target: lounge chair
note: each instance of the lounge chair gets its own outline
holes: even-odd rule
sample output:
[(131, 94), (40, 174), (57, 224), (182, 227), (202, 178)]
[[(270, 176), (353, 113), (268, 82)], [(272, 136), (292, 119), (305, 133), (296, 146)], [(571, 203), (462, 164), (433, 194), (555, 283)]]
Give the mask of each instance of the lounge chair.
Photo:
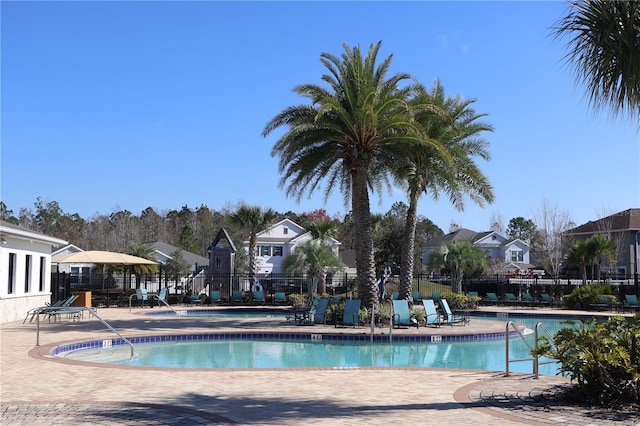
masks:
[(444, 313), (444, 318), (443, 323), (451, 325), (455, 324), (459, 324), (466, 325), (469, 320), (467, 316), (454, 315), (451, 310), (446, 299), (441, 299), (441, 303), (440, 305)]
[(317, 296), (312, 299), (308, 300), (304, 308), (294, 308), (286, 317), (287, 321), (292, 319), (299, 323), (308, 322), (312, 315), (314, 315), (318, 304), (320, 300), (320, 296)]
[(412, 298), (414, 302), (418, 302), (422, 300), (422, 296), (420, 291), (416, 291), (412, 292)]
[(252, 292), (253, 296), (253, 302), (255, 303), (264, 304), (266, 301), (264, 291), (254, 291)]
[(503, 300), (506, 304), (515, 305), (521, 304), (520, 303), (520, 302), (516, 296), (512, 293), (505, 293), (505, 296)]
[(243, 303), (244, 300), (243, 293), (242, 291), (233, 291), (232, 293), (230, 302), (233, 303)]
[(360, 317), (359, 313), (361, 301), (358, 299), (351, 299), (345, 301), (344, 310), (342, 320), (336, 320), (335, 327), (339, 325), (351, 325), (354, 327), (358, 326), (360, 322)]
[(418, 323), (416, 319), (411, 317), (408, 301), (406, 300), (392, 300), (393, 312), (393, 326), (414, 326), (418, 327)]
[(590, 304), (589, 307), (598, 311), (605, 310), (613, 310), (614, 306), (615, 306), (611, 299), (605, 296), (599, 296), (598, 301), (597, 303)]
[(529, 306), (539, 306), (543, 304), (546, 304), (546, 302), (540, 301), (533, 297), (530, 293), (524, 293), (520, 296), (522, 296), (523, 301), (522, 303)]
[(399, 291), (394, 291), (393, 293), (392, 291), (391, 298), (393, 300), (398, 300), (400, 295)]
[(441, 293), (439, 292), (432, 292), (431, 298), (434, 302), (435, 303), (440, 303), (441, 297)]
[(222, 301), (222, 297), (221, 292), (220, 290), (214, 290), (210, 292), (210, 302), (213, 303), (219, 303)]
[(315, 324), (326, 324), (326, 313), (329, 305), (330, 299), (326, 298), (320, 298), (316, 305), (315, 312), (311, 315), (309, 319)]
[(541, 300), (552, 307), (555, 306), (556, 303), (553, 297), (550, 295), (546, 293), (541, 293), (540, 296)]
[(36, 315), (49, 315), (50, 318), (54, 309), (51, 308), (71, 307), (72, 305), (79, 296), (77, 295), (72, 295), (66, 299), (54, 302), (54, 303), (44, 307), (40, 307), (29, 310), (23, 322), (23, 324), (30, 315), (31, 317), (29, 322), (32, 322)]
[(425, 311), (425, 327), (430, 325), (434, 325), (439, 327), (441, 324), (441, 318), (439, 314), (436, 309), (435, 305), (432, 299), (423, 299), (422, 301)]
[(625, 301), (623, 305), (623, 311), (627, 309), (634, 310), (640, 310), (640, 304), (637, 296), (636, 295), (632, 295), (626, 294), (625, 297)]
[(476, 291), (469, 291), (468, 294), (469, 297), (479, 297), (479, 293)]
[(497, 295), (496, 293), (487, 293), (485, 298), (483, 299), (483, 303), (487, 304), (498, 305), (500, 304), (500, 300)]
[(135, 300), (136, 300), (140, 303), (140, 307), (143, 307), (145, 302), (149, 300), (148, 293), (146, 289), (136, 289), (135, 296)]
[(298, 312), (296, 320), (297, 320), (298, 325), (307, 325), (322, 324), (326, 323), (325, 317), (329, 303), (329, 299), (325, 298), (315, 297), (313, 302), (310, 307), (308, 311)]
[(288, 303), (286, 293), (284, 292), (276, 292), (274, 296), (274, 304), (284, 304)]

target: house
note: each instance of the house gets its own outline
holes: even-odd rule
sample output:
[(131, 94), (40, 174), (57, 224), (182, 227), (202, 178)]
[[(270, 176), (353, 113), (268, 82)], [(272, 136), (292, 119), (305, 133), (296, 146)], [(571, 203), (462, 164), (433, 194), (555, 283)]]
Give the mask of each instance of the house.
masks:
[(564, 232), (563, 236), (573, 241), (588, 239), (590, 237), (597, 234), (602, 234), (614, 240), (616, 247), (615, 262), (607, 266), (610, 270), (609, 272), (619, 276), (626, 277), (640, 273), (640, 255), (639, 251), (640, 231), (640, 208), (631, 208), (597, 220), (588, 222)]
[(441, 244), (447, 242), (468, 241), (483, 251), (489, 260), (500, 265), (501, 269), (510, 274), (519, 274), (528, 273), (533, 270), (534, 265), (530, 264), (530, 249), (528, 244), (519, 239), (508, 238), (495, 231), (481, 232), (480, 233), (464, 228), (455, 231), (437, 238), (432, 239), (428, 241), (423, 249), (422, 258), (422, 264), (427, 266), (431, 252)]
[[(311, 233), (307, 231), (299, 225), (289, 219), (284, 219), (257, 234), (257, 261), (259, 274), (278, 274), (284, 272), (281, 267), (282, 262), (293, 250), (297, 245), (312, 239)], [(339, 250), (340, 242), (332, 238), (331, 237), (328, 241), (337, 257), (339, 255)], [(249, 241), (243, 241), (243, 248), (248, 252), (249, 245)]]
[(45, 305), (51, 302), (51, 253), (54, 246), (67, 245), (67, 241), (56, 238), (6, 222), (0, 220), (0, 323), (22, 320), (29, 309)]
[(181, 258), (188, 264), (189, 264), (192, 272), (196, 273), (200, 271), (203, 267), (207, 267), (209, 263), (209, 259), (207, 258), (193, 253), (179, 248), (166, 243), (157, 241), (158, 242), (146, 243), (145, 244), (153, 248), (155, 255), (157, 261), (164, 265), (168, 261), (172, 259), (175, 253), (179, 253)]

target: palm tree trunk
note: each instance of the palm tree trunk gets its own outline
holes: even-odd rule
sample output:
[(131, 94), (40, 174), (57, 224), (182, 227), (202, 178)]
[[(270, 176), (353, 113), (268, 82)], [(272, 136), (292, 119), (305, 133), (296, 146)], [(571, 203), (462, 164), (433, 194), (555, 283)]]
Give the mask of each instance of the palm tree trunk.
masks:
[(257, 274), (256, 249), (257, 251), (257, 239), (256, 235), (252, 233), (250, 237), (249, 246), (249, 278), (252, 284)]
[(358, 296), (361, 300), (363, 306), (368, 307), (378, 303), (378, 291), (375, 274), (375, 265), (373, 253), (373, 241), (367, 181), (367, 174), (365, 169), (361, 168), (352, 172), (352, 211), (354, 219), (354, 240), (356, 252), (357, 283), (358, 287)]
[(402, 245), (400, 271), (400, 298), (408, 300), (411, 300), (412, 296), (413, 272), (415, 235), (415, 231), (417, 224), (417, 204), (418, 196), (411, 191), (409, 203), (404, 231), (404, 236)]

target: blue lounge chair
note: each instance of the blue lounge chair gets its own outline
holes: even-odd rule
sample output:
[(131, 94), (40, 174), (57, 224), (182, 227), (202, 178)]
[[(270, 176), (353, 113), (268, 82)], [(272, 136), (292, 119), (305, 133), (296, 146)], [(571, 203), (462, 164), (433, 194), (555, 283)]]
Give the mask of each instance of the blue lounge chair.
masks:
[(287, 299), (286, 294), (285, 292), (276, 292), (274, 296), (274, 303), (277, 304), (284, 304), (288, 303)]
[(500, 304), (500, 300), (497, 295), (496, 293), (487, 293), (485, 299), (483, 299), (483, 302), (487, 304), (491, 304), (498, 305)]
[(243, 297), (243, 292), (241, 291), (233, 291), (231, 297), (231, 303), (243, 303), (244, 298)]
[(432, 292), (431, 298), (434, 302), (435, 303), (440, 303), (441, 297), (441, 293), (439, 292)]
[(53, 314), (56, 310), (52, 308), (71, 307), (75, 301), (79, 296), (77, 295), (72, 295), (66, 299), (55, 302), (48, 306), (35, 308), (29, 311), (23, 322), (24, 323), (29, 315), (31, 315), (29, 322), (32, 322), (36, 315), (49, 315), (49, 321)]
[(425, 327), (430, 325), (434, 325), (439, 327), (441, 323), (441, 319), (439, 314), (436, 309), (433, 299), (422, 299), (422, 303), (425, 309)]
[(393, 300), (397, 300), (399, 299), (399, 295), (400, 295), (399, 291), (394, 291), (393, 293), (392, 291), (391, 298)]
[(440, 305), (444, 313), (444, 319), (443, 323), (451, 325), (456, 324), (460, 324), (465, 325), (469, 322), (468, 317), (458, 315), (454, 315), (451, 310), (446, 299), (441, 299), (441, 303)]
[(299, 324), (309, 323), (312, 316), (315, 316), (315, 314), (320, 298), (319, 296), (316, 296), (312, 299), (308, 300), (306, 306), (302, 309), (300, 308), (294, 309), (291, 313), (286, 316), (287, 320), (293, 319)]
[(625, 297), (625, 302), (623, 305), (623, 310), (627, 309), (634, 310), (640, 310), (640, 304), (638, 299), (636, 295), (632, 295), (626, 294)]
[(473, 297), (479, 297), (479, 295), (477, 291), (469, 291), (468, 294), (468, 296)]
[(516, 294), (510, 293), (505, 293), (504, 301), (506, 304), (515, 305), (519, 304), (520, 302), (515, 295)]
[(264, 291), (254, 291), (252, 292), (253, 296), (253, 299), (254, 303), (258, 303), (263, 304), (266, 302)]
[(354, 299), (350, 300), (346, 300), (345, 303), (343, 315), (342, 320), (336, 320), (335, 328), (339, 325), (351, 325), (354, 327), (358, 326), (360, 321), (360, 317), (359, 313), (361, 301), (358, 299)]
[(418, 323), (416, 319), (411, 317), (408, 301), (406, 300), (392, 300), (393, 312), (393, 326), (414, 326), (418, 327)]
[(136, 299), (140, 304), (141, 307), (143, 307), (145, 302), (148, 300), (148, 293), (146, 289), (136, 289), (136, 291), (135, 295)]
[(326, 324), (326, 314), (330, 299), (326, 298), (320, 298), (315, 306), (315, 310), (309, 319), (315, 324)]
[(219, 290), (214, 290), (210, 292), (210, 302), (213, 303), (220, 303), (222, 300), (221, 291)]
[(412, 298), (414, 302), (418, 302), (422, 300), (421, 292), (419, 291), (416, 291), (412, 292)]
[(545, 293), (540, 294), (540, 296), (541, 300), (552, 307), (556, 305), (555, 299), (550, 295)]

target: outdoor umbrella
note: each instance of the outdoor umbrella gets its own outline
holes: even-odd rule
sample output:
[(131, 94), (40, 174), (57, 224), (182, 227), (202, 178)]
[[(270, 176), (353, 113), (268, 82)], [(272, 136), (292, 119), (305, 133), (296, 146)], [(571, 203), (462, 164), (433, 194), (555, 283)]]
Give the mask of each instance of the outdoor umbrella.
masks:
[(158, 262), (139, 257), (121, 253), (106, 251), (100, 251), (95, 250), (91, 251), (87, 251), (57, 255), (52, 257), (52, 263), (86, 263), (108, 265), (120, 265), (124, 266), (139, 265), (157, 265)]
[(158, 262), (122, 253), (103, 251), (85, 251), (58, 255), (52, 257), (52, 263), (86, 263), (112, 265), (156, 265)]

